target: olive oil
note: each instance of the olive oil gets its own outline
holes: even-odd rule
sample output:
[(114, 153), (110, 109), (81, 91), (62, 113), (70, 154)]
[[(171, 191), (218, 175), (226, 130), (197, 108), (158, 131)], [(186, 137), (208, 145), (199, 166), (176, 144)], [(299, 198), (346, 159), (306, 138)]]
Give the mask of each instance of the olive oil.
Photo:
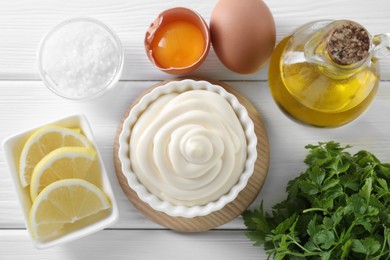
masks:
[(271, 91), (274, 98), (279, 107), (286, 113), (293, 118), (307, 124), (322, 127), (333, 127), (345, 124), (356, 118), (369, 106), (375, 95), (378, 87), (379, 79), (377, 64), (370, 61), (367, 66), (363, 66), (350, 75), (343, 75), (343, 72), (330, 74), (325, 71), (323, 67), (313, 63), (307, 62), (305, 55), (305, 46), (306, 40), (302, 40), (302, 44), (292, 43), (293, 37), (289, 36), (281, 41), (274, 51), (270, 63), (268, 79)]

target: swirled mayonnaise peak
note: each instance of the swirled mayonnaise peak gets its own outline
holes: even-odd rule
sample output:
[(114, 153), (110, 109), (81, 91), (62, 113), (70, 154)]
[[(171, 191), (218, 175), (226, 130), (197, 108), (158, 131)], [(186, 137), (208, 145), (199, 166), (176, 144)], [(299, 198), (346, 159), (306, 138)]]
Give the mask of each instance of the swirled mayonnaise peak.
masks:
[(152, 193), (161, 199), (175, 205), (191, 206), (203, 205), (216, 200), (228, 192), (237, 182), (243, 170), (247, 155), (246, 140), (242, 126), (230, 104), (221, 96), (216, 93), (205, 90), (192, 90), (181, 93), (172, 93), (161, 96), (146, 108), (133, 127), (130, 139), (130, 158), (133, 172), (137, 175), (140, 182)]

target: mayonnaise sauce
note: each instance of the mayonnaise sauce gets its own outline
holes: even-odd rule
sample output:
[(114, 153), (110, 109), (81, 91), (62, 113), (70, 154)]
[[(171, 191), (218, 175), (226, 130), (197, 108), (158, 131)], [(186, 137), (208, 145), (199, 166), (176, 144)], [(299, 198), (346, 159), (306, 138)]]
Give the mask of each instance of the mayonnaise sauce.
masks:
[(146, 108), (133, 127), (130, 138), (130, 158), (133, 172), (137, 175), (140, 182), (152, 193), (161, 199), (176, 205), (190, 206), (203, 205), (216, 200), (228, 192), (237, 182), (244, 169), (247, 153), (246, 140), (243, 128), (233, 109), (226, 99), (214, 92), (205, 90), (193, 90), (180, 93), (172, 93), (161, 96)]

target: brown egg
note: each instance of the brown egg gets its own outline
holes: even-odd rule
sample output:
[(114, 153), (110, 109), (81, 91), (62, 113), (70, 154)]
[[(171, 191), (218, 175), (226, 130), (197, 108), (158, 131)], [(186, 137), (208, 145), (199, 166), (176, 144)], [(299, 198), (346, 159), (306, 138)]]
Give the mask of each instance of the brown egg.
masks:
[(196, 69), (203, 62), (207, 55), (210, 47), (210, 34), (208, 25), (199, 14), (189, 9), (181, 7), (178, 7), (166, 10), (160, 14), (150, 26), (146, 33), (144, 42), (147, 55), (154, 65), (162, 71), (173, 74), (186, 74)]
[(210, 21), (210, 31), (213, 47), (218, 57), (226, 67), (238, 73), (247, 74), (253, 73), (259, 70), (268, 60), (272, 53), (274, 48), (276, 35), (274, 19), (267, 5), (262, 0), (220, 0), (217, 4), (212, 13)]

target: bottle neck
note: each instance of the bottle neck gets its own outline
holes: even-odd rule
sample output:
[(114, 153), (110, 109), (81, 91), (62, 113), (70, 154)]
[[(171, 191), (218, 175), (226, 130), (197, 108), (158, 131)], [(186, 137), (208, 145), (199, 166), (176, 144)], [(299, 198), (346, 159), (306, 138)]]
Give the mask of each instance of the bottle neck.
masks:
[(367, 67), (371, 65), (371, 47), (372, 46), (371, 38), (366, 29), (354, 22), (350, 21), (337, 21), (331, 23), (310, 39), (305, 46), (305, 57), (307, 61), (317, 66), (319, 70), (328, 76), (337, 79), (342, 79), (347, 78)]
[(334, 79), (345, 79), (350, 77), (366, 68), (370, 66), (372, 61), (370, 56), (368, 56), (362, 60), (352, 64), (346, 65), (342, 65), (335, 63), (334, 62), (330, 60), (328, 64), (317, 65), (318, 69), (324, 73), (325, 75)]

